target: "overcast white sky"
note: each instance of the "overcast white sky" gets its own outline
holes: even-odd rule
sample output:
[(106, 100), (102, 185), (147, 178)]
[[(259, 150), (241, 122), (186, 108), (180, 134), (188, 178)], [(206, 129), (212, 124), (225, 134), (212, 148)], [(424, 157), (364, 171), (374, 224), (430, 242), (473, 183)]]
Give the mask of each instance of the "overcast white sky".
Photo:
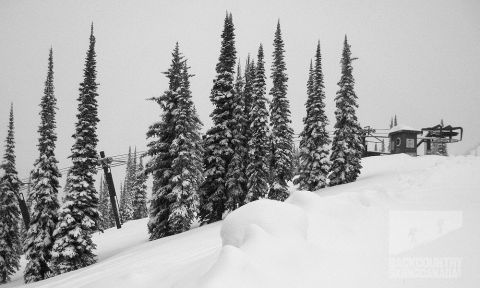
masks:
[[(95, 27), (99, 90), (99, 149), (110, 155), (126, 153), (129, 145), (136, 145), (139, 151), (146, 147), (145, 134), (148, 126), (159, 119), (159, 106), (144, 99), (161, 94), (167, 86), (166, 78), (160, 73), (167, 70), (175, 41), (179, 41), (181, 50), (188, 59), (193, 72), (192, 87), (194, 100), (206, 129), (212, 124), (208, 116), (212, 109), (209, 96), (220, 47), (220, 36), (226, 9), (232, 12), (235, 26), (238, 55), (243, 63), (248, 53), (255, 55), (260, 42), (264, 44), (268, 70), (271, 62), (272, 44), (276, 21), (280, 18), (286, 49), (286, 60), (289, 77), (289, 95), (295, 132), (301, 132), (306, 96), (305, 90), (309, 62), (314, 54), (316, 42), (321, 41), (326, 88), (328, 118), (333, 122), (334, 98), (340, 74), (340, 57), (344, 35), (348, 33), (353, 55), (360, 59), (353, 63), (360, 108), (357, 112), (362, 125), (386, 129), (392, 114), (397, 114), (400, 123), (418, 128), (436, 125), (442, 117), (446, 124), (465, 127), (465, 142), (450, 145), (450, 152), (459, 154), (480, 141), (480, 91), (478, 86), (480, 71), (480, 1), (472, 0), (392, 1), (324, 0), (301, 1), (255, 0), (233, 1), (64, 1), (36, 1), (0, 0), (0, 140), (5, 140), (10, 101), (14, 103), (15, 113), (18, 170), (21, 178), (27, 176), (38, 153), (36, 149), (39, 105), (46, 74), (48, 50), (53, 45), (56, 95), (58, 99), (58, 130), (57, 156), (61, 167), (70, 166), (69, 156), (74, 128), (79, 84), (81, 80), (91, 21)], [(267, 90), (272, 85), (269, 78)]]

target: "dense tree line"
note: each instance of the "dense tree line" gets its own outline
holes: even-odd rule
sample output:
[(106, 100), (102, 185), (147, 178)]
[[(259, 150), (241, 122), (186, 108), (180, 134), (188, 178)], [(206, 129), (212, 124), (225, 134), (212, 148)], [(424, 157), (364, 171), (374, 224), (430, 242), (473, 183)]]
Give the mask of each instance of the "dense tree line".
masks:
[[(228, 213), (252, 201), (265, 198), (283, 201), (289, 197), (289, 182), (293, 181), (299, 189), (314, 191), (326, 187), (355, 181), (360, 172), (362, 150), (361, 137), (362, 131), (356, 115), (357, 100), (350, 47), (345, 36), (341, 62), (341, 74), (335, 99), (336, 107), (333, 140), (327, 129), (329, 123), (325, 110), (325, 91), (321, 51), (319, 42), (308, 71), (306, 111), (299, 147), (295, 147), (288, 93), (288, 80), (285, 46), (279, 21), (274, 34), (270, 79), (273, 85), (267, 94), (264, 47), (260, 43), (255, 60), (248, 55), (243, 71), (237, 54), (235, 30), (232, 14), (227, 12), (224, 21), (220, 51), (209, 99), (213, 105), (211, 116), (213, 124), (204, 135), (200, 134), (202, 126), (192, 99), (190, 68), (177, 43), (173, 49), (171, 63), (165, 74), (168, 82), (167, 89), (158, 97), (151, 98), (161, 110), (161, 117), (148, 128), (147, 135), (148, 143), (145, 155), (129, 150), (124, 179), (121, 184), (119, 212), (122, 222), (149, 217), (148, 230), (151, 240), (187, 231), (197, 219), (202, 225), (218, 221)], [(63, 203), (58, 200), (60, 174), (55, 156), (56, 140), (56, 99), (54, 94), (53, 51), (50, 50), (45, 88), (41, 102), (38, 149), (39, 154), (31, 174), (31, 187), (27, 199), (31, 205), (31, 218), (23, 246), (27, 261), (24, 273), (25, 282), (33, 282), (90, 265), (96, 262), (95, 245), (91, 234), (115, 226), (108, 186), (102, 176), (97, 191), (95, 184), (98, 162), (97, 148), (98, 104), (95, 38), (92, 25), (83, 74), (83, 80), (80, 84), (73, 146), (71, 152), (72, 167), (68, 170)], [(18, 268), (22, 245), (20, 241), (19, 182), (15, 166), (13, 109), (12, 105), (0, 182), (0, 280), (5, 283)], [(149, 174), (153, 178), (151, 199), (147, 200), (147, 181)], [(144, 167), (143, 156), (148, 157)]]
[[(274, 37), (274, 47), (271, 78), (273, 85), (269, 93), (271, 101), (266, 98), (266, 77), (263, 45), (260, 44), (255, 61), (248, 56), (243, 74), (235, 46), (235, 29), (232, 15), (227, 13), (224, 20), (220, 51), (210, 97), (214, 108), (211, 114), (213, 125), (206, 133), (203, 140), (203, 167), (199, 167), (198, 179), (204, 177), (199, 190), (190, 190), (190, 197), (199, 197), (199, 203), (193, 201), (184, 212), (185, 224), (179, 232), (188, 229), (196, 215), (203, 225), (223, 219), (225, 214), (251, 201), (263, 198), (284, 200), (289, 196), (288, 182), (292, 180), (295, 167), (299, 173), (294, 182), (299, 184), (300, 189), (314, 191), (325, 187), (354, 181), (360, 172), (360, 159), (363, 149), (361, 142), (361, 129), (355, 113), (357, 106), (352, 70), (350, 46), (345, 38), (341, 63), (342, 73), (336, 98), (336, 120), (333, 141), (329, 138), (328, 121), (325, 111), (325, 91), (320, 42), (317, 46), (314, 63), (310, 66), (307, 90), (306, 115), (299, 149), (296, 153), (293, 141), (294, 134), (291, 126), (289, 102), (287, 95), (288, 77), (286, 73), (285, 51), (279, 22)], [(164, 175), (172, 176), (168, 170), (174, 154), (167, 152), (174, 138), (173, 125), (163, 126), (173, 121), (174, 102), (169, 106), (165, 106), (162, 121), (151, 126), (148, 135), (160, 135), (160, 131), (171, 133), (162, 137), (170, 141), (151, 142), (149, 153), (153, 158), (149, 163), (149, 171), (154, 177), (153, 199), (156, 203), (151, 205), (149, 228), (151, 240), (172, 234), (170, 226), (174, 222), (170, 214), (168, 201), (155, 195), (166, 195), (170, 185)]]

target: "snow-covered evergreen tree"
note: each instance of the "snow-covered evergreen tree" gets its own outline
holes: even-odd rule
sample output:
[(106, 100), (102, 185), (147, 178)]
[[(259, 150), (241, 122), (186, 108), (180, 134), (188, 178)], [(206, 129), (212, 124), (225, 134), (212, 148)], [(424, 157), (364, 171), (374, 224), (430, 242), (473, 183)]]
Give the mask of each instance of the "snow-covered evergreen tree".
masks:
[(244, 111), (244, 115), (246, 115), (246, 126), (245, 137), (246, 141), (245, 145), (248, 149), (248, 142), (251, 137), (251, 133), (250, 129), (251, 123), (251, 119), (250, 115), (252, 110), (254, 94), (254, 89), (253, 85), (255, 78), (255, 63), (253, 59), (250, 59), (250, 55), (248, 55), (246, 66), (244, 74), (244, 83), (245, 81), (243, 92), (244, 104), (245, 108)]
[(250, 115), (251, 119), (251, 137), (248, 144), (249, 150), (249, 162), (247, 168), (247, 175), (248, 179), (247, 186), (248, 190), (246, 202), (250, 202), (267, 196), (269, 189), (268, 181), (270, 169), (269, 166), (269, 154), (270, 150), (268, 118), (269, 116), (267, 108), (268, 101), (265, 94), (266, 90), (263, 46), (261, 44), (258, 51), (257, 67), (256, 65), (255, 77), (253, 85), (254, 89), (254, 94), (252, 110)]
[(127, 161), (125, 171), (125, 175), (124, 177), (122, 189), (121, 188), (120, 192), (119, 215), (123, 223), (124, 221), (125, 223), (124, 217), (126, 206), (125, 204), (127, 196), (126, 195), (126, 191), (128, 190), (129, 182), (128, 184), (129, 176), (129, 170), (131, 163), (131, 148), (129, 145), (129, 149), (127, 157)]
[(291, 180), (293, 176), (293, 130), (291, 127), (291, 118), (290, 105), (287, 96), (287, 85), (288, 77), (286, 74), (286, 66), (284, 58), (284, 43), (281, 35), (280, 22), (278, 22), (275, 34), (272, 70), (271, 79), (272, 77), (273, 86), (269, 92), (272, 97), (272, 101), (270, 107), (270, 116), (272, 147), (271, 161), (272, 181), (272, 185), (269, 192), (268, 198), (283, 201), (289, 196), (287, 182)]
[(47, 78), (45, 84), (44, 94), (40, 104), (41, 110), (40, 114), (41, 120), (38, 131), (40, 136), (38, 145), (39, 153), (39, 158), (35, 161), (34, 168), (31, 175), (31, 180), (33, 184), (30, 194), (28, 198), (33, 204), (31, 211), (30, 223), (26, 239), (24, 243), (24, 250), (26, 255), (27, 263), (24, 273), (24, 278), (26, 283), (33, 282), (45, 279), (53, 274), (49, 265), (51, 257), (51, 251), (53, 243), (53, 235), (57, 222), (57, 214), (59, 207), (59, 203), (57, 197), (59, 186), (59, 179), (61, 175), (58, 168), (54, 150), (57, 138), (55, 130), (56, 126), (55, 113), (56, 115), (56, 99), (54, 94), (53, 73), (53, 54), (52, 49), (50, 49)]
[(335, 99), (337, 108), (335, 112), (336, 120), (334, 136), (332, 147), (331, 162), (332, 160), (331, 173), (329, 176), (331, 186), (355, 181), (360, 173), (361, 165), (361, 158), (364, 147), (363, 146), (361, 136), (363, 132), (356, 115), (356, 108), (358, 108), (357, 99), (354, 89), (354, 79), (352, 73), (352, 61), (356, 59), (351, 57), (350, 46), (347, 41), (346, 35), (345, 37), (341, 63), (342, 69), (341, 78), (338, 84), (340, 88), (337, 92)]
[(134, 199), (136, 180), (137, 170), (138, 166), (137, 159), (137, 151), (136, 146), (132, 155), (131, 164), (130, 168), (128, 172), (130, 176), (129, 177), (129, 189), (127, 205), (129, 207), (128, 220), (132, 220), (133, 219), (134, 207), (133, 203)]
[(238, 64), (237, 71), (237, 76), (235, 86), (233, 115), (237, 124), (233, 129), (233, 137), (232, 141), (234, 153), (227, 169), (227, 198), (226, 208), (229, 210), (234, 210), (242, 205), (245, 199), (247, 192), (247, 179), (245, 174), (248, 154), (245, 133), (247, 129), (247, 119), (248, 115), (245, 114), (245, 101), (243, 91), (244, 85), (244, 81), (241, 70), (240, 64)]
[(133, 219), (133, 193), (135, 183), (136, 165), (136, 150), (133, 155), (129, 146), (128, 158), (126, 167), (124, 183), (123, 188), (121, 195), (119, 212), (123, 223)]
[(153, 98), (160, 106), (162, 110), (161, 120), (151, 125), (147, 132), (147, 138), (154, 138), (148, 144), (148, 149), (147, 154), (152, 157), (146, 165), (146, 172), (153, 175), (152, 199), (149, 211), (149, 218), (148, 228), (151, 241), (172, 234), (168, 222), (170, 211), (170, 202), (167, 197), (170, 193), (172, 189), (169, 182), (169, 178), (172, 173), (172, 169), (173, 155), (170, 154), (170, 146), (175, 136), (175, 99), (181, 84), (181, 79), (180, 75), (182, 67), (182, 61), (179, 49), (177, 44), (172, 54), (172, 61), (169, 70), (165, 73), (169, 79), (169, 88), (159, 97)]
[(99, 193), (99, 206), (98, 210), (101, 215), (99, 227), (103, 230), (113, 227), (115, 225), (110, 206), (111, 206), (107, 184), (104, 176), (102, 175), (100, 182)]
[(394, 115), (393, 127), (394, 126), (398, 126), (397, 115)]
[(199, 210), (199, 199), (198, 190), (203, 181), (203, 150), (200, 131), (202, 124), (197, 114), (191, 95), (189, 78), (193, 76), (188, 73), (189, 66), (184, 61), (181, 76), (181, 87), (176, 99), (177, 105), (176, 111), (175, 132), (175, 137), (170, 147), (170, 153), (175, 156), (172, 163), (172, 173), (170, 179), (172, 189), (171, 194), (173, 202), (170, 206), (170, 210), (169, 221), (171, 230), (174, 234), (183, 232), (189, 230), (195, 216)]
[(152, 157), (147, 165), (147, 173), (153, 174), (153, 184), (152, 197), (149, 212), (149, 218), (148, 228), (151, 240), (179, 233), (188, 230), (194, 217), (198, 210), (198, 198), (197, 191), (203, 179), (202, 174), (202, 150), (200, 132), (201, 124), (192, 101), (190, 89), (188, 69), (177, 44), (172, 54), (172, 61), (169, 70), (165, 73), (169, 81), (169, 88), (162, 96), (153, 99), (161, 106), (163, 112), (161, 120), (150, 127), (147, 136), (154, 139), (148, 145), (148, 154)]
[(147, 193), (146, 188), (147, 190), (146, 182), (148, 177), (144, 169), (142, 157), (140, 157), (139, 164), (137, 168), (135, 183), (134, 189), (133, 208), (133, 219), (139, 219), (144, 218), (148, 216), (146, 204), (147, 200)]
[[(255, 69), (255, 61), (252, 59), (250, 59), (250, 55), (248, 55), (244, 75), (244, 82), (245, 82), (243, 91), (244, 107), (245, 105), (244, 112), (245, 118), (246, 124), (245, 122), (244, 141), (245, 139), (244, 145), (247, 155), (245, 159), (244, 169), (244, 173), (247, 178), (248, 183), (247, 169), (250, 159), (248, 155), (249, 147), (249, 141), (252, 137), (251, 128), (250, 130), (252, 120), (250, 116), (252, 111), (254, 95), (254, 91)], [(248, 192), (248, 186), (246, 190)], [(245, 202), (245, 200), (242, 201)]]
[(59, 212), (59, 218), (54, 234), (55, 241), (53, 245), (52, 257), (55, 273), (59, 274), (78, 269), (96, 263), (96, 257), (94, 253), (95, 245), (92, 240), (92, 233), (99, 231), (98, 195), (94, 185), (98, 158), (96, 148), (98, 141), (96, 130), (99, 121), (98, 114), (96, 72), (95, 38), (93, 34), (93, 24), (91, 25), (90, 43), (85, 62), (84, 79), (80, 85), (78, 101), (78, 109), (76, 131), (73, 136), (74, 142), (70, 157), (73, 163), (68, 180), (70, 188), (66, 193), (65, 200)]
[(19, 229), (20, 221), (20, 212), (18, 206), (18, 196), (20, 185), (15, 164), (15, 154), (14, 127), (13, 104), (10, 111), (8, 130), (5, 145), (5, 150), (3, 160), (0, 167), (3, 171), (3, 175), (0, 179), (0, 284), (10, 281), (10, 277), (18, 270), (21, 252), (20, 235)]
[(306, 104), (307, 114), (303, 120), (304, 124), (304, 128), (301, 133), (300, 150), (300, 161), (299, 176), (295, 179), (294, 183), (299, 184), (299, 188), (303, 190), (314, 191), (323, 188), (327, 186), (327, 179), (330, 166), (328, 145), (331, 144), (326, 126), (328, 125), (328, 119), (325, 112), (325, 103), (324, 78), (322, 68), (322, 60), (320, 46), (318, 42), (316, 50), (314, 67), (310, 64), (309, 78), (307, 84), (307, 92), (308, 96)]
[(391, 117), (391, 119), (389, 127), (391, 130), (394, 126), (393, 117)]
[(211, 223), (222, 219), (223, 214), (226, 210), (226, 203), (228, 198), (227, 191), (227, 170), (234, 152), (233, 130), (236, 124), (233, 111), (235, 98), (234, 94), (235, 90), (234, 80), (236, 56), (234, 26), (231, 14), (227, 13), (225, 19), (219, 60), (216, 66), (216, 74), (213, 87), (211, 91), (210, 99), (214, 107), (213, 112), (209, 115), (212, 117), (213, 125), (207, 132), (204, 144), (205, 150), (204, 160), (205, 168), (205, 180), (200, 191), (200, 197), (201, 203), (199, 215), (203, 224), (207, 223)]

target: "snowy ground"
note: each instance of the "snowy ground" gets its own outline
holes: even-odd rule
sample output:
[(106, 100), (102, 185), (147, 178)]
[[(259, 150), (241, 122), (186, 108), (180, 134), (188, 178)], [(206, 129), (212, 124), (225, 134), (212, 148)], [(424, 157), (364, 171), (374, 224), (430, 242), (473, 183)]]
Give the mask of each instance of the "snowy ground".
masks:
[[(151, 242), (147, 240), (146, 219), (127, 223), (121, 230), (111, 229), (94, 237), (98, 247), (99, 262), (89, 267), (29, 285), (28, 287), (215, 287), (374, 287), (480, 287), (480, 157), (452, 157), (395, 155), (368, 158), (363, 161), (362, 177), (355, 183), (324, 189), (317, 193), (294, 192), (286, 203), (264, 200), (251, 203), (232, 213), (223, 222), (194, 229), (182, 234)], [(12, 287), (22, 285), (21, 273), (18, 273), (13, 282), (3, 287)]]

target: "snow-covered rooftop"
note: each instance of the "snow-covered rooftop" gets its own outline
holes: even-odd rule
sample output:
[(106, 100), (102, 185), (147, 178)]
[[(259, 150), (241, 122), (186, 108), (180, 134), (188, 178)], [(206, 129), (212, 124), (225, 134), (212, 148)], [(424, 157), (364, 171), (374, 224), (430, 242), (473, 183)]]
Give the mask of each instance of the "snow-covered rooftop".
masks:
[(389, 134), (392, 133), (400, 131), (412, 131), (421, 132), (421, 130), (413, 128), (409, 126), (401, 124), (398, 125), (393, 127), (388, 131)]

